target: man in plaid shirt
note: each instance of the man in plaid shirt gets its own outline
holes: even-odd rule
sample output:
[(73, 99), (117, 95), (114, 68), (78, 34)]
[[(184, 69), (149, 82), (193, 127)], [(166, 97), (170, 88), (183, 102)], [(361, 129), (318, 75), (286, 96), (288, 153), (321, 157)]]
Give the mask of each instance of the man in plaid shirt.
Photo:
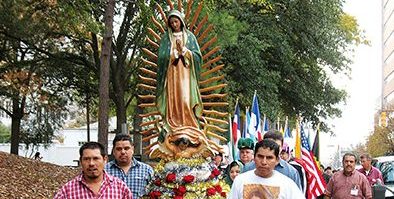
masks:
[(79, 150), (80, 156), (80, 160), (82, 168), (82, 173), (64, 185), (56, 194), (54, 198), (57, 199), (80, 199), (84, 198), (121, 199), (132, 199), (132, 194), (125, 183), (119, 179), (109, 175), (104, 171), (104, 167), (105, 163), (108, 159), (103, 145), (97, 142), (88, 142), (83, 145)]
[(147, 184), (151, 181), (153, 175), (153, 171), (152, 167), (144, 163), (138, 161), (133, 157), (134, 151), (134, 144), (130, 135), (126, 134), (117, 134), (113, 141), (113, 148), (112, 152), (115, 159), (112, 161), (106, 164), (105, 169), (109, 174), (117, 177), (125, 182), (132, 192), (133, 198), (137, 199), (141, 197), (146, 194), (146, 188)]

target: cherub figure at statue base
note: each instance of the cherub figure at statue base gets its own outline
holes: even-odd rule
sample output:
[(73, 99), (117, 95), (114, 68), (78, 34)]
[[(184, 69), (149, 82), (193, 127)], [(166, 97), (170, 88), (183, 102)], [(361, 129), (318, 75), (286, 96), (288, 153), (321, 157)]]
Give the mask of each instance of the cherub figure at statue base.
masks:
[[(168, 133), (164, 133), (164, 140), (157, 145), (157, 147), (153, 148), (150, 154), (150, 158), (159, 158), (168, 160), (182, 158), (197, 158), (201, 157), (206, 158), (211, 157), (215, 154), (215, 150), (211, 148), (203, 131), (199, 129), (192, 127), (181, 127), (174, 129)], [(162, 131), (165, 129), (161, 129)]]

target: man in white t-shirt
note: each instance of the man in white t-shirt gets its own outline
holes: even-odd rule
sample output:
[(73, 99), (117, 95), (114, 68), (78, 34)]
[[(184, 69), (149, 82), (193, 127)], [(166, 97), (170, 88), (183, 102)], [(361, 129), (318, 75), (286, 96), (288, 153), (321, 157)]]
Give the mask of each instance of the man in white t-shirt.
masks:
[(240, 199), (263, 198), (295, 199), (305, 199), (304, 195), (294, 182), (289, 178), (282, 174), (274, 170), (279, 161), (279, 145), (270, 139), (264, 139), (256, 144), (254, 152), (254, 160), (256, 165), (256, 169), (240, 174), (235, 179), (232, 186), (228, 199)]

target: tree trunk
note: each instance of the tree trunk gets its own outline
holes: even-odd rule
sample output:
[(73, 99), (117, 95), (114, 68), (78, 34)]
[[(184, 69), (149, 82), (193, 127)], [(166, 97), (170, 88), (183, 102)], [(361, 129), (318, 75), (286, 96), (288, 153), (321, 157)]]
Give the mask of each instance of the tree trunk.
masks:
[[(143, 153), (142, 148), (147, 146), (148, 144), (147, 142), (143, 143), (142, 142), (142, 135), (140, 134), (141, 130), (140, 124), (142, 123), (142, 118), (138, 115), (143, 113), (143, 109), (137, 106), (136, 105), (136, 109), (135, 114), (133, 120), (133, 129), (134, 129), (133, 133), (132, 137), (133, 136), (135, 147), (134, 152), (135, 154), (140, 156), (142, 161), (147, 161), (148, 159), (147, 157), (143, 155)], [(144, 144), (146, 145), (141, 145)]]
[(109, 67), (110, 63), (111, 49), (113, 30), (113, 21), (115, 4), (115, 0), (107, 0), (107, 7), (105, 13), (105, 31), (102, 43), (102, 49), (100, 61), (100, 77), (99, 100), (99, 123), (98, 142), (102, 143), (105, 147), (105, 151), (107, 151), (108, 145), (108, 123), (109, 101)]
[(119, 77), (122, 77), (122, 74), (116, 73), (114, 73), (115, 77), (112, 78), (113, 88), (114, 94), (112, 97), (114, 103), (116, 108), (117, 124), (116, 129), (117, 127), (116, 133), (121, 133), (122, 131), (122, 125), (126, 123), (126, 114), (125, 95), (125, 90), (123, 85), (120, 79), (122, 79)]
[(10, 153), (13, 154), (18, 155), (19, 153), (20, 133), (20, 128), (21, 120), (23, 116), (23, 106), (19, 104), (19, 98), (15, 98), (14, 97), (12, 106), (13, 113), (11, 116), (11, 146)]
[(87, 130), (87, 142), (90, 142), (90, 97), (88, 93), (87, 92), (86, 99), (86, 114)]

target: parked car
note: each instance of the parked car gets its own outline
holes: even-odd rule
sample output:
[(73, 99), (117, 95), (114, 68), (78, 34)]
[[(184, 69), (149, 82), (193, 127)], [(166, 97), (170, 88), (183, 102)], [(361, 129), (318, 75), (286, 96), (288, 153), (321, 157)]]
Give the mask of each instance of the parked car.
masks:
[(373, 159), (373, 165), (381, 171), (382, 173), (384, 184), (386, 188), (385, 197), (394, 199), (394, 156), (382, 156)]

